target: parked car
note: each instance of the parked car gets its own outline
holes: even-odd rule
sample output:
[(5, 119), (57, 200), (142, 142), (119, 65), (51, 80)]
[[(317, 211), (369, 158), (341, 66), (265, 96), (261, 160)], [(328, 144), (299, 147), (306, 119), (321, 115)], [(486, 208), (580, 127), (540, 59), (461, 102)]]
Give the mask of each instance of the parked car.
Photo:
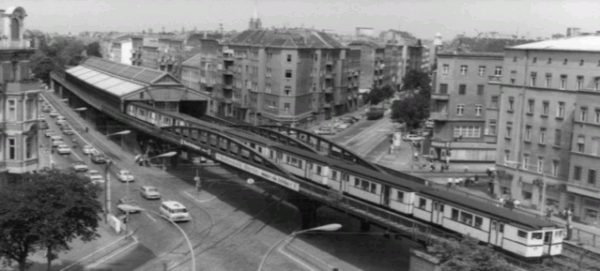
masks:
[(46, 130), (45, 133), (45, 137), (48, 137), (49, 138), (57, 134), (53, 131), (51, 130)]
[(348, 116), (344, 117), (341, 117), (340, 119), (341, 121), (353, 124), (359, 121), (359, 119), (353, 116)]
[(319, 135), (335, 135), (336, 132), (335, 131), (332, 127), (321, 127), (313, 132), (316, 134)]
[(92, 153), (91, 158), (92, 162), (96, 164), (105, 164), (107, 161), (107, 157), (104, 155), (100, 153)]
[(64, 141), (61, 139), (53, 139), (52, 142), (52, 147), (59, 147), (59, 146), (64, 144)]
[(90, 180), (95, 183), (104, 183), (104, 179), (102, 175), (96, 170), (89, 170), (86, 174)]
[(71, 150), (67, 145), (63, 143), (64, 144), (59, 144), (59, 146), (57, 148), (57, 152), (62, 155), (66, 154), (70, 154), (71, 152)]
[(58, 126), (62, 126), (68, 123), (67, 122), (65, 119), (58, 119), (56, 122), (56, 123)]
[(425, 123), (425, 127), (429, 128), (433, 128), (434, 126), (434, 121), (430, 119), (428, 119)]
[(42, 110), (42, 111), (47, 113), (52, 111), (52, 107), (50, 106), (44, 105), (43, 109)]
[(335, 127), (333, 128), (339, 131), (342, 131), (348, 128), (349, 126), (350, 128), (351, 123), (341, 121), (336, 123), (335, 123), (333, 127)]
[(86, 155), (92, 154), (92, 153), (96, 152), (95, 148), (91, 147), (93, 146), (87, 145), (82, 148), (82, 152)]
[(124, 182), (131, 182), (135, 180), (134, 176), (128, 171), (126, 170), (121, 170), (117, 173), (117, 177), (119, 181)]
[(138, 213), (142, 210), (141, 209), (133, 210), (128, 210), (124, 209), (122, 205), (127, 205), (135, 207), (139, 207), (139, 205), (135, 199), (131, 198), (122, 198), (120, 199), (119, 199), (117, 207), (121, 212), (125, 213), (129, 212), (130, 214), (133, 213)]
[(74, 129), (73, 131), (70, 127), (62, 130), (65, 135), (73, 135), (74, 133)]
[(49, 115), (52, 117), (58, 117), (60, 114), (56, 111), (51, 111)]
[(72, 168), (77, 172), (85, 172), (89, 170), (88, 166), (82, 161), (78, 161), (74, 163), (73, 162)]
[(161, 196), (157, 188), (152, 186), (142, 186), (141, 189), (140, 193), (143, 198), (148, 199), (160, 199), (161, 197)]

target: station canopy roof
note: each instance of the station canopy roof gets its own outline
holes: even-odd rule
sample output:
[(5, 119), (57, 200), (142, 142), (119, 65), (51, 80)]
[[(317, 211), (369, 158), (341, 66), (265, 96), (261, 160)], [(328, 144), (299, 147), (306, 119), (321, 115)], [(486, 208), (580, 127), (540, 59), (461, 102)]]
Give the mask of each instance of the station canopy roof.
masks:
[(66, 72), (79, 79), (85, 82), (98, 88), (106, 91), (116, 96), (121, 97), (142, 89), (146, 86), (134, 83), (105, 74), (80, 65), (66, 70)]

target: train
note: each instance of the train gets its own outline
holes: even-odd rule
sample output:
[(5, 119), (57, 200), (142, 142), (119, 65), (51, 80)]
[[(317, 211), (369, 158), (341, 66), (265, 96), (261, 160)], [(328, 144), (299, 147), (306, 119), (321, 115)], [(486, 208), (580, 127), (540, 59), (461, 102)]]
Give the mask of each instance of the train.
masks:
[[(158, 127), (179, 126), (201, 126), (236, 138), (266, 158), (300, 178), (345, 195), (411, 218), (419, 220), (448, 231), (471, 236), (482, 242), (522, 258), (531, 259), (560, 255), (566, 231), (561, 227), (549, 221), (514, 212), (508, 209), (461, 196), (447, 191), (436, 189), (426, 185), (396, 177), (325, 156), (290, 145), (270, 144), (265, 140), (249, 133), (234, 130), (230, 128), (203, 122), (183, 114), (162, 111), (151, 106), (139, 103), (131, 103), (127, 105), (126, 114)], [(252, 163), (256, 159), (250, 159)], [(225, 148), (230, 146), (225, 144)]]

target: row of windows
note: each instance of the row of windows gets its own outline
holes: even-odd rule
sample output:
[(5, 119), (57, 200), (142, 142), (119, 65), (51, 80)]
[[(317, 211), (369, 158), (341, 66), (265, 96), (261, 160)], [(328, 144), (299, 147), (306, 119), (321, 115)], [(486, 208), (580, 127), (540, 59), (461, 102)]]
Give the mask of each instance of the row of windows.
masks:
[[(438, 93), (441, 94), (449, 94), (448, 91), (448, 84), (442, 83), (441, 82)], [(467, 91), (467, 85), (465, 84), (459, 84), (458, 89), (458, 94), (461, 95), (466, 95)], [(485, 85), (481, 84), (479, 85), (477, 85), (477, 95), (481, 96), (484, 95), (484, 91)]]
[[(586, 182), (591, 185), (595, 185), (596, 183), (597, 176), (596, 174), (596, 170), (592, 169), (588, 169), (588, 172)], [(583, 180), (582, 175), (583, 170), (581, 166), (574, 166), (573, 169), (573, 180), (577, 181), (581, 181)]]
[[(568, 58), (564, 58), (562, 63), (564, 64), (562, 65), (567, 65), (568, 63)], [(537, 63), (538, 58), (537, 57), (533, 57), (532, 59), (532, 63)], [(548, 58), (547, 60), (547, 64), (552, 64), (553, 60), (552, 58)], [(585, 62), (584, 59), (580, 59), (579, 64), (581, 66), (583, 66)], [(518, 58), (519, 57), (515, 56), (513, 58), (513, 62), (517, 62)], [(598, 66), (600, 66), (600, 60), (598, 63)]]
[(467, 225), (473, 227), (480, 229), (481, 229), (483, 222), (483, 218), (472, 214), (452, 208), (451, 211), (451, 220), (453, 220)]
[(584, 135), (579, 135), (578, 134), (576, 143), (573, 151), (581, 153), (584, 153), (595, 156), (599, 156), (600, 152), (600, 137), (596, 136), (592, 136), (591, 139), (591, 143), (592, 144), (588, 145), (588, 151), (586, 151), (586, 136)]
[[(555, 117), (560, 119), (565, 117), (565, 109), (566, 106), (565, 102), (557, 102), (557, 109), (555, 113)], [(542, 101), (541, 116), (544, 117), (548, 117), (550, 110), (550, 102), (545, 100), (546, 101)], [(529, 99), (526, 109), (526, 115), (533, 115), (535, 111), (535, 99)], [(508, 100), (507, 112), (512, 113), (515, 109), (515, 98), (509, 95)]]
[(355, 177), (354, 181), (354, 185), (355, 187), (371, 193), (376, 193), (377, 184), (366, 180)]
[[(514, 167), (521, 165), (521, 169), (522, 168), (526, 170), (532, 169), (540, 173), (544, 173), (544, 164), (545, 156), (537, 156), (537, 164), (532, 164), (530, 154), (523, 154), (523, 162), (516, 165), (516, 161), (511, 161), (510, 158), (511, 150), (505, 150), (504, 157), (504, 161), (505, 165)], [(553, 176), (559, 176), (560, 161), (558, 160), (552, 160), (550, 174)]]
[(473, 126), (455, 126), (453, 132), (453, 137), (456, 138), (462, 137), (467, 138), (477, 138), (481, 137), (481, 127)]
[[(538, 77), (537, 72), (531, 72), (529, 76), (529, 86), (536, 87), (553, 88), (552, 82), (553, 76), (550, 72), (545, 74), (545, 79), (542, 84), (538, 84)], [(562, 73), (559, 78), (560, 78), (558, 89), (563, 90), (567, 90), (568, 80), (568, 75)], [(585, 77), (579, 74), (576, 78), (576, 90), (581, 90), (586, 88), (585, 83)], [(600, 77), (594, 77), (593, 82), (591, 86), (595, 91), (600, 90)], [(516, 77), (517, 71), (511, 71), (510, 83), (515, 85), (516, 81)]]
[(594, 111), (594, 116), (593, 114), (592, 118), (588, 118), (588, 108), (587, 106), (583, 106), (581, 107), (580, 108), (580, 114), (578, 120), (581, 122), (588, 122), (588, 120), (591, 122), (598, 124), (600, 124), (600, 108), (595, 108)]
[[(482, 76), (482, 77), (486, 75), (486, 66), (482, 65), (478, 67), (478, 76)], [(442, 74), (444, 75), (448, 75), (450, 71), (450, 65), (448, 64), (443, 64), (442, 69)], [(468, 65), (461, 65), (460, 68), (460, 74), (463, 75), (467, 75), (468, 71)], [(501, 76), (502, 74), (502, 66), (496, 66), (494, 70), (494, 76)]]
[[(27, 121), (37, 119), (36, 112), (36, 107), (37, 107), (35, 98), (29, 97), (25, 102), (24, 104), (25, 108), (25, 120)], [(6, 121), (16, 121), (17, 119), (17, 100), (15, 99), (7, 99), (6, 114)]]
[[(465, 114), (465, 109), (466, 105), (462, 104), (458, 104), (457, 107), (456, 114), (459, 116), (461, 116)], [(476, 105), (475, 106), (475, 116), (482, 116), (483, 109), (483, 105), (478, 104)]]
[[(27, 136), (23, 138), (25, 139), (24, 149), (24, 159), (31, 159), (36, 157), (36, 136)], [(16, 138), (8, 137), (6, 141), (6, 145), (7, 155), (6, 159), (12, 161), (17, 160), (17, 153), (20, 148), (18, 148), (16, 142)]]

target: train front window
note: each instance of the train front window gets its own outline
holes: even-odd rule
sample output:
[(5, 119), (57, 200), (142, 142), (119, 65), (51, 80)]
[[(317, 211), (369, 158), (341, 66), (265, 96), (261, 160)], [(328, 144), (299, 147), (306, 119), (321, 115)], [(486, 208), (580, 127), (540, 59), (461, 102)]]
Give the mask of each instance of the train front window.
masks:
[(542, 232), (535, 232), (533, 233), (532, 234), (532, 240), (540, 240), (544, 237), (543, 236)]
[(470, 225), (472, 225), (473, 221), (473, 215), (469, 214), (470, 213), (461, 212), (461, 222)]
[(559, 238), (563, 237), (563, 230), (558, 230), (554, 232), (554, 238)]
[(401, 191), (397, 191), (397, 200), (401, 202), (403, 202), (404, 198), (404, 192)]
[(420, 198), (419, 201), (419, 208), (424, 209), (426, 208), (426, 203), (427, 203), (426, 199)]
[(527, 239), (527, 234), (528, 236), (527, 232), (520, 230), (519, 229), (517, 233), (518, 237), (522, 238)]

